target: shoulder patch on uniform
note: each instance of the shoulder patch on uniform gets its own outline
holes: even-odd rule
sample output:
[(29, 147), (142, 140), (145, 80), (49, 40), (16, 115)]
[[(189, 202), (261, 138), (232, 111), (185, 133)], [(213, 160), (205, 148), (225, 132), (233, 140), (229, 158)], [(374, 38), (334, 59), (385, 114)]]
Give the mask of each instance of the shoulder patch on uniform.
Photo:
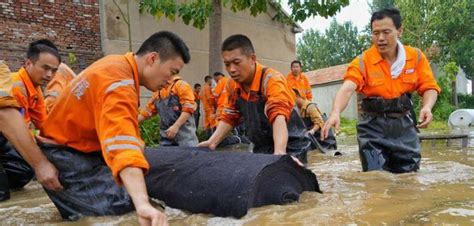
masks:
[(80, 100), (82, 96), (89, 87), (90, 86), (88, 81), (85, 79), (82, 80), (77, 82), (74, 87), (73, 87), (71, 92), (72, 92), (74, 96), (76, 96), (77, 99)]

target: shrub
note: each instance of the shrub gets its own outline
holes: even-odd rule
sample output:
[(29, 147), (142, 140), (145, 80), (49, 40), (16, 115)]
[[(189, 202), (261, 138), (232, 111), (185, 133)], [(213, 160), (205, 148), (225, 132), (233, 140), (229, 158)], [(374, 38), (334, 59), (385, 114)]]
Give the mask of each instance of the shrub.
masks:
[(458, 94), (459, 106), (461, 108), (465, 108), (474, 109), (474, 95), (464, 94)]
[(160, 117), (157, 115), (141, 123), (140, 127), (141, 135), (142, 139), (145, 141), (145, 145), (148, 147), (152, 147), (157, 146), (159, 145), (160, 137), (160, 126), (159, 128), (160, 121)]

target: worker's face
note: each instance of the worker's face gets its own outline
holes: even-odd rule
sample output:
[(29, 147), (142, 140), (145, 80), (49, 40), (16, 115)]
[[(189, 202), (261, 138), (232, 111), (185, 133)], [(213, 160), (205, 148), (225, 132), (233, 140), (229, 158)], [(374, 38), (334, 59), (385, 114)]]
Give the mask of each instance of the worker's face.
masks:
[(195, 88), (195, 90), (198, 94), (201, 90), (201, 86), (199, 86)]
[(146, 55), (146, 64), (144, 68), (143, 67), (143, 72), (141, 84), (149, 90), (154, 92), (159, 90), (167, 86), (169, 80), (171, 80), (174, 75), (177, 75), (184, 65), (184, 62), (181, 57), (174, 57), (169, 59), (164, 62), (160, 60), (159, 54), (155, 52), (151, 52)]
[(401, 36), (402, 32), (402, 26), (398, 30), (390, 17), (386, 17), (380, 20), (376, 20), (372, 22), (372, 42), (376, 47), (378, 51), (381, 55), (385, 55), (391, 53), (396, 52), (397, 46), (397, 39)]
[(40, 53), (37, 60), (33, 62), (31, 59), (27, 59), (25, 63), (25, 68), (34, 86), (46, 86), (54, 77), (58, 69), (60, 63), (58, 59), (54, 55), (49, 53), (44, 52)]
[(217, 75), (219, 76), (214, 76), (214, 80), (217, 82), (223, 78), (225, 76), (221, 75)]
[(223, 51), (222, 56), (224, 63), (226, 71), (228, 72), (232, 79), (239, 83), (251, 84), (254, 76), (256, 61), (256, 54), (243, 54), (240, 48), (229, 51)]
[(301, 72), (301, 67), (299, 63), (293, 63), (291, 66), (291, 70), (293, 75), (295, 75), (295, 76), (300, 74)]

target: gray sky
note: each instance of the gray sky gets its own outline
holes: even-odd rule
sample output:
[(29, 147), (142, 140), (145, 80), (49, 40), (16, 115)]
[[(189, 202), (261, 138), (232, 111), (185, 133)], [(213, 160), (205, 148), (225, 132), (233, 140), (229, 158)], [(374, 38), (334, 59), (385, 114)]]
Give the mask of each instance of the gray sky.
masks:
[[(342, 23), (347, 21), (351, 21), (359, 30), (363, 29), (365, 25), (369, 23), (370, 19), (368, 0), (350, 0), (350, 4), (342, 9), (334, 16), (327, 19), (322, 17), (318, 17), (310, 18), (300, 24), (305, 30), (314, 29), (321, 31), (323, 31), (328, 28), (333, 17), (335, 17), (338, 23)], [(288, 12), (292, 12), (286, 4), (288, 0), (283, 0), (285, 10)], [(297, 34), (297, 38), (301, 37), (301, 34)]]

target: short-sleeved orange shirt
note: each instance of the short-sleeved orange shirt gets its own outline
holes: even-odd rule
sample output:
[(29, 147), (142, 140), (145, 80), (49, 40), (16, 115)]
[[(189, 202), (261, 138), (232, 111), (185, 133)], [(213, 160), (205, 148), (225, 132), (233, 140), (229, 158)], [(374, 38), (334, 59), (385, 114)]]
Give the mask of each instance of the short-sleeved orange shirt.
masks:
[(299, 94), (304, 98), (307, 100), (312, 101), (312, 90), (309, 81), (307, 77), (304, 73), (301, 73), (296, 76), (291, 72), (286, 77), (288, 85), (290, 89), (290, 90), (294, 89), (298, 90)]
[(424, 54), (419, 50), (408, 46), (404, 46), (406, 54), (406, 63), (401, 75), (392, 80), (389, 63), (385, 61), (377, 50), (374, 45), (361, 55), (353, 60), (350, 64), (343, 79), (353, 81), (357, 86), (357, 91), (362, 93), (366, 96), (371, 97), (378, 96), (387, 99), (397, 98), (405, 93), (416, 91), (421, 95), (427, 90), (435, 90), (439, 93), (441, 90), (434, 77), (428, 61)]
[[(237, 108), (236, 103), (239, 93), (241, 98), (250, 101), (251, 97), (251, 93), (258, 93), (261, 86), (263, 90), (260, 90), (265, 97), (266, 100), (265, 105), (265, 113), (271, 125), (278, 115), (283, 115), (288, 123), (295, 101), (295, 95), (289, 88), (285, 77), (280, 72), (268, 67), (263, 76), (262, 73), (264, 66), (257, 63), (253, 80), (250, 86), (250, 92), (246, 93), (241, 85), (233, 80), (230, 80), (226, 86), (228, 96), (228, 100), (224, 105), (223, 113), (219, 117), (219, 119), (234, 126), (239, 124), (241, 115)], [(260, 85), (261, 80), (264, 84)], [(265, 77), (261, 79), (261, 76)]]

